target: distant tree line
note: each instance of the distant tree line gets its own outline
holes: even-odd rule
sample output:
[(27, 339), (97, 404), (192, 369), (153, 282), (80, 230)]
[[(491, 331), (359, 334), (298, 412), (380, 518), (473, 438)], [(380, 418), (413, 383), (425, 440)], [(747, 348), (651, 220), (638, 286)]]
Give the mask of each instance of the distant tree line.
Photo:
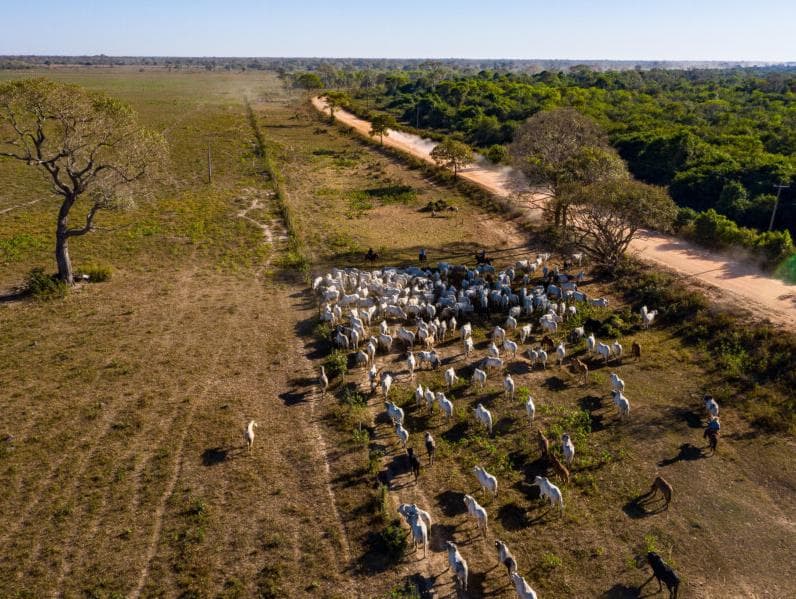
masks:
[[(776, 184), (789, 183), (796, 166), (796, 67), (714, 70), (654, 70), (596, 71), (583, 65), (566, 71), (544, 71), (536, 74), (483, 71), (473, 75), (456, 74), (442, 66), (422, 70), (358, 74), (359, 83), (348, 85), (355, 109), (375, 108), (388, 112), (408, 126), (457, 135), (497, 161), (507, 160), (506, 148), (514, 139), (519, 126), (530, 116), (559, 107), (572, 107), (595, 120), (607, 133), (611, 145), (627, 163), (632, 176), (646, 183), (667, 187), (677, 204), (698, 211), (713, 210), (745, 228), (767, 230), (775, 202)], [(774, 227), (796, 233), (796, 185), (782, 190)], [(328, 81), (327, 86), (342, 82)]]

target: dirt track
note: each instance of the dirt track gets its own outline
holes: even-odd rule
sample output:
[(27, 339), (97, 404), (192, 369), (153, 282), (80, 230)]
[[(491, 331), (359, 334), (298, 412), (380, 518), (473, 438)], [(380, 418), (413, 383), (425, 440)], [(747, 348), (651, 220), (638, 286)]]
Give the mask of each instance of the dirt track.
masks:
[[(694, 281), (716, 288), (722, 296), (734, 304), (750, 310), (758, 316), (796, 330), (796, 287), (767, 276), (753, 266), (747, 265), (725, 256), (704, 250), (677, 238), (645, 230), (631, 243), (630, 251), (643, 259), (669, 269)], [(460, 176), (483, 187), (494, 194), (504, 196), (515, 195), (526, 186), (523, 177), (508, 167), (496, 167), (480, 162), (461, 171)], [(429, 154), (435, 142), (404, 132), (392, 131), (384, 140), (384, 144), (411, 154), (432, 163)], [(338, 108), (335, 117), (361, 134), (368, 135), (370, 123)], [(328, 113), (323, 100), (314, 97), (312, 101), (315, 108)]]

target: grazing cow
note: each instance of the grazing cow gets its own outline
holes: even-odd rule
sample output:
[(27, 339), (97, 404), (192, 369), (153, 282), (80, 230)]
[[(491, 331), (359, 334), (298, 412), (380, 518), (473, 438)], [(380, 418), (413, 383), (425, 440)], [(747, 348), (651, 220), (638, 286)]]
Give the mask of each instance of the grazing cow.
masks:
[(498, 553), (498, 561), (505, 566), (508, 572), (510, 578), (513, 573), (517, 571), (517, 564), (516, 559), (506, 544), (506, 543), (500, 540), (495, 540), (495, 546)]
[(413, 448), (409, 447), (407, 450), (407, 454), (410, 467), (414, 476), (415, 482), (416, 483), (419, 476), (420, 475), (421, 465), (419, 458), (415, 454)]
[(646, 561), (652, 569), (653, 573), (651, 577), (639, 588), (639, 591), (650, 582), (654, 579), (657, 579), (659, 583), (659, 593), (662, 589), (662, 584), (666, 585), (669, 592), (670, 599), (676, 599), (680, 582), (679, 578), (672, 568), (655, 552), (647, 552)]
[(436, 448), (435, 441), (433, 437), (430, 432), (426, 431), (425, 434), (425, 445), (429, 459), (429, 465), (433, 465), (435, 454)]
[(448, 555), (448, 561), (449, 569), (452, 569), (456, 578), (456, 581), (460, 584), (463, 591), (467, 592), (468, 570), (468, 565), (459, 552), (456, 544), (448, 540), (446, 544)]
[(641, 356), (641, 348), (640, 344), (636, 341), (633, 341), (632, 346), (631, 352), (632, 356), (635, 360), (640, 360)]

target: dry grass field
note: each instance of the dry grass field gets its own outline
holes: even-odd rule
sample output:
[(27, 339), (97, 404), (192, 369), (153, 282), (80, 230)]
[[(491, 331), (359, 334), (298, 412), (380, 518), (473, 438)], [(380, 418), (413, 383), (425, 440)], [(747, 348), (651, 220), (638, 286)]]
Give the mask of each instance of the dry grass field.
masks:
[[(451, 422), (415, 406), (411, 394), (416, 382), (441, 387), (442, 371), (421, 371), (409, 382), (401, 352), (377, 358), (398, 377), (391, 399), (405, 405), (411, 446), (422, 447), (422, 430), (431, 430), (438, 441), (438, 462), (423, 472), (417, 486), (409, 477), (379, 396), (368, 397), (364, 369), (353, 369), (321, 399), (314, 374), (330, 348), (317, 334), (317, 311), (301, 275), (286, 268), (285, 245), (271, 186), (256, 156), (243, 98), (248, 98), (283, 181), (283, 191), (315, 274), (333, 266), (363, 265), (362, 253), (372, 246), (386, 263), (410, 263), (425, 246), (433, 263), (439, 256), (463, 263), (475, 248), (513, 248), (534, 243), (519, 227), (321, 120), (270, 73), (176, 73), (98, 68), (44, 73), (118, 96), (132, 103), (147, 124), (167, 132), (175, 181), (153, 202), (98, 218), (104, 230), (71, 243), (74, 264), (103, 263), (114, 268), (110, 282), (84, 285), (59, 301), (14, 300), (12, 292), (34, 265), (53, 269), (50, 249), (54, 214), (43, 183), (19, 166), (0, 162), (0, 277), (0, 394), (0, 597), (403, 597), (407, 581), (443, 596), (455, 596), (442, 545), (454, 538), (471, 567), (469, 597), (512, 597), (503, 568), (497, 565), (493, 539), (506, 540), (540, 597), (642, 597), (658, 588), (636, 589), (649, 575), (631, 562), (642, 548), (655, 546), (683, 577), (682, 597), (796, 597), (794, 550), (795, 490), (793, 439), (760, 434), (729, 408), (721, 412), (725, 435), (716, 456), (703, 452), (701, 393), (717, 384), (703, 353), (661, 328), (633, 330), (622, 342), (638, 339), (645, 349), (643, 360), (594, 368), (588, 385), (580, 385), (566, 368), (530, 369), (521, 357), (508, 366), (518, 387), (536, 399), (537, 421), (529, 425), (519, 399), (504, 399), (499, 377), (493, 374), (482, 394), (462, 383), (451, 392), (457, 411)], [(542, 506), (529, 482), (543, 468), (532, 434), (537, 430), (574, 433), (577, 452), (563, 518)], [(435, 517), (429, 559), (411, 553), (392, 563), (380, 538), (399, 501), (416, 501)], [(481, 463), (501, 480), (498, 498), (482, 500), (490, 515), (489, 538), (482, 540), (462, 509), (461, 494), (476, 491), (471, 466)], [(636, 501), (658, 471), (674, 484), (675, 496), (669, 511), (644, 510)], [(612, 370), (624, 377), (634, 410), (629, 421), (619, 423), (607, 392)], [(443, 358), (463, 376), (470, 371), (457, 339), (442, 346)], [(470, 409), (482, 401), (497, 418), (493, 437), (476, 426)], [(605, 283), (592, 281), (586, 289), (611, 298), (611, 312), (625, 308)], [(253, 452), (247, 456), (242, 432), (248, 419), (259, 421)], [(420, 208), (442, 199), (457, 208), (434, 217)], [(204, 179), (207, 142), (215, 157), (212, 186)], [(386, 496), (374, 482), (379, 470), (393, 478)], [(477, 354), (484, 353), (486, 321), (476, 327)]]

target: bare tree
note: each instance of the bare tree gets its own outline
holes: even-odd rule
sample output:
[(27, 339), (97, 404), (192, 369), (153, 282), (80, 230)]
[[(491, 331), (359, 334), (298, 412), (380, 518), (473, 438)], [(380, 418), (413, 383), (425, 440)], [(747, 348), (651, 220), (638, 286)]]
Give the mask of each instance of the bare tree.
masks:
[[(92, 93), (82, 88), (41, 78), (12, 81), (0, 85), (0, 158), (17, 159), (37, 168), (51, 182), (53, 194), (61, 201), (57, 219), (55, 252), (59, 279), (73, 285), (73, 275), (68, 246), (69, 239), (93, 231), (95, 215), (99, 210), (118, 208), (130, 203), (134, 193), (142, 191), (145, 183), (157, 178), (166, 159), (166, 145), (162, 135), (141, 127), (132, 108), (118, 100), (104, 95)], [(75, 227), (69, 227), (70, 210), (79, 202), (88, 206), (84, 223)]]
[(608, 144), (607, 137), (597, 123), (572, 108), (562, 108), (541, 112), (531, 117), (517, 129), (510, 151), (513, 163), (527, 176), (531, 184), (540, 188), (539, 196), (543, 203), (542, 209), (552, 209), (555, 226), (565, 225), (568, 205), (566, 195), (581, 185), (616, 177), (627, 178), (626, 166)]
[(581, 187), (570, 195), (570, 218), (567, 230), (575, 247), (589, 255), (596, 263), (612, 267), (620, 262), (631, 241), (640, 228), (653, 227), (665, 230), (670, 228), (677, 212), (676, 206), (663, 187), (649, 185), (633, 180), (608, 180)]

